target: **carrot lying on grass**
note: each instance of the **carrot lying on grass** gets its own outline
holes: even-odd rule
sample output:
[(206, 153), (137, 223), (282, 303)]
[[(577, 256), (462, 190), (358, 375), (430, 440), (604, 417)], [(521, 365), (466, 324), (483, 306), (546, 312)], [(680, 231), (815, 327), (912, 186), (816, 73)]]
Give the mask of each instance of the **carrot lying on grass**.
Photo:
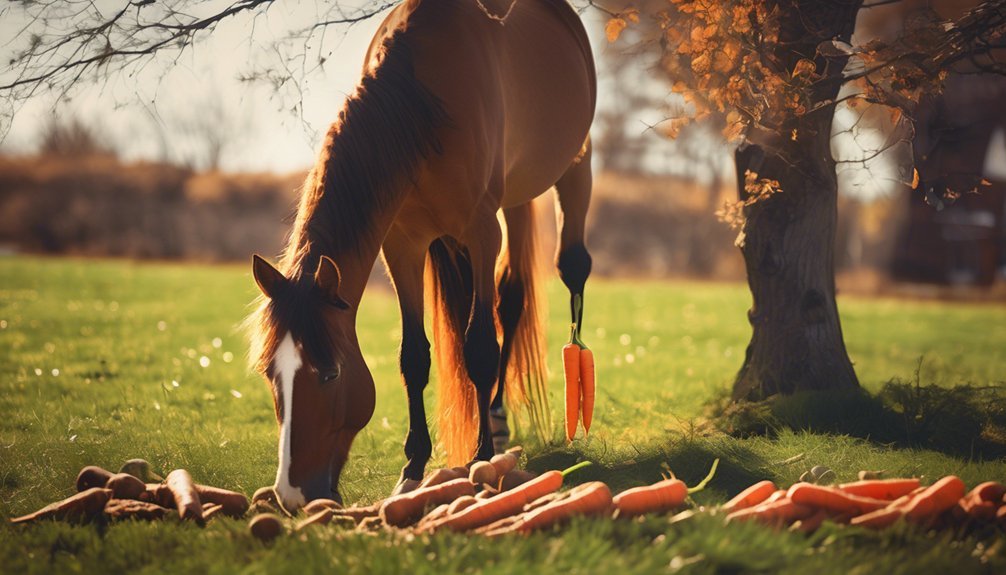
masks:
[(109, 478), (104, 487), (113, 491), (113, 497), (117, 499), (139, 499), (146, 489), (146, 484), (134, 476), (124, 473), (118, 473)]
[(582, 516), (595, 515), (607, 512), (612, 504), (612, 495), (607, 485), (602, 482), (596, 481), (580, 485), (571, 490), (569, 498), (558, 500), (538, 508), (524, 515), (512, 525), (499, 530), (487, 532), (487, 535), (492, 536), (518, 532), (525, 533), (554, 526), (576, 516)]
[(976, 486), (970, 491), (966, 497), (972, 499), (993, 503), (998, 506), (1003, 504), (1006, 496), (1006, 486), (1001, 483), (993, 481), (987, 481)]
[(153, 520), (162, 519), (170, 510), (153, 503), (130, 499), (111, 499), (105, 506), (103, 511), (105, 516), (112, 520), (134, 519), (143, 520)]
[(857, 515), (870, 512), (888, 506), (888, 501), (853, 495), (831, 487), (822, 486), (801, 482), (793, 485), (787, 492), (787, 497), (795, 503), (819, 509), (825, 509), (833, 512), (842, 513), (848, 512)]
[(864, 527), (872, 529), (882, 529), (888, 527), (896, 522), (904, 516), (904, 510), (899, 507), (890, 507), (890, 506), (857, 516), (851, 519), (850, 523), (851, 525)]
[(26, 523), (42, 519), (50, 519), (76, 521), (89, 519), (100, 514), (112, 496), (112, 490), (97, 487), (93, 487), (80, 492), (66, 499), (51, 504), (31, 514), (9, 520), (13, 524)]
[(731, 512), (726, 518), (726, 522), (745, 521), (753, 520), (767, 525), (788, 525), (794, 521), (808, 518), (815, 513), (815, 508), (797, 503), (787, 497), (769, 503), (765, 503)]
[(202, 503), (194, 483), (189, 473), (183, 469), (176, 469), (167, 475), (165, 479), (165, 485), (172, 495), (177, 510), (182, 520), (194, 520), (198, 522), (203, 522)]
[(501, 477), (497, 486), (498, 491), (503, 492), (508, 491), (538, 477), (536, 473), (518, 469), (514, 469)]
[(565, 388), (565, 428), (567, 441), (571, 443), (575, 434), (579, 418), (580, 398), (580, 347), (576, 342), (576, 323), (571, 325), (570, 341), (562, 347)]
[(715, 474), (719, 460), (715, 459), (709, 473), (699, 484), (692, 488), (688, 488), (684, 482), (674, 478), (666, 479), (650, 485), (628, 489), (618, 494), (613, 500), (615, 506), (620, 517), (632, 517), (648, 513), (658, 513), (670, 510), (681, 505), (689, 494), (703, 489)]
[(829, 516), (828, 512), (822, 509), (805, 518), (796, 520), (789, 528), (790, 531), (806, 533), (813, 533), (818, 529)]
[(915, 522), (920, 522), (937, 515), (952, 508), (964, 496), (966, 488), (962, 480), (955, 476), (948, 476), (939, 480), (914, 497), (904, 508), (906, 519)]
[(504, 453), (494, 455), (490, 460), (490, 462), (494, 467), (497, 473), (497, 477), (501, 478), (512, 470), (516, 469), (519, 463), (519, 455), (515, 452), (506, 452)]
[(113, 477), (113, 473), (97, 466), (86, 466), (80, 470), (76, 480), (76, 486), (78, 493), (91, 488), (97, 487), (104, 488), (109, 480)]
[(546, 472), (535, 478), (512, 489), (505, 491), (490, 499), (482, 500), (465, 508), (456, 514), (449, 516), (436, 524), (436, 528), (448, 528), (454, 531), (465, 531), (481, 527), (522, 511), (525, 505), (556, 491), (562, 486), (563, 478), (567, 475), (590, 464), (590, 462), (582, 462), (561, 472), (554, 470)]
[(432, 473), (424, 479), (419, 486), (421, 488), (439, 484), (448, 481), (469, 476), (469, 469), (465, 467), (454, 467), (452, 468), (441, 468)]
[(865, 480), (841, 484), (837, 487), (848, 494), (890, 501), (906, 495), (919, 487), (921, 482), (916, 478), (909, 479), (887, 479)]
[(460, 478), (437, 485), (413, 490), (408, 493), (390, 497), (384, 501), (380, 509), (380, 515), (385, 524), (397, 527), (410, 525), (422, 517), (424, 509), (428, 506), (435, 506), (445, 503), (449, 503), (462, 496), (467, 495), (474, 496), (474, 485), (466, 478)]
[[(199, 496), (200, 501), (211, 503), (222, 506), (220, 513), (233, 517), (242, 517), (247, 511), (249, 507), (249, 502), (246, 496), (237, 492), (207, 485), (195, 484), (194, 487)], [(332, 500), (332, 503), (338, 504)]]
[(633, 488), (629, 489), (618, 494), (613, 500), (619, 517), (632, 517), (648, 513), (657, 513), (670, 510), (682, 504), (685, 500), (688, 493), (686, 484), (678, 479), (666, 479), (651, 485)]
[(763, 480), (752, 485), (741, 492), (721, 507), (726, 511), (733, 511), (755, 506), (762, 503), (772, 495), (777, 489), (775, 484), (769, 480)]

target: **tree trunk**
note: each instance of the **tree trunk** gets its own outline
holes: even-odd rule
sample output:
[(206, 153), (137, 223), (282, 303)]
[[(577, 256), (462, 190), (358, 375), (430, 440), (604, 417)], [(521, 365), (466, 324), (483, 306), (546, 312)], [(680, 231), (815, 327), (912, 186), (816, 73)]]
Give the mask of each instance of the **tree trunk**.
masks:
[[(777, 133), (769, 145), (745, 144), (735, 154), (740, 199), (747, 198), (744, 174), (749, 169), (761, 178), (779, 181), (781, 192), (745, 207), (745, 236), (742, 249), (753, 304), (748, 314), (753, 331), (744, 362), (733, 387), (733, 400), (758, 400), (776, 394), (788, 394), (804, 390), (847, 389), (859, 387), (857, 378), (845, 348), (835, 296), (834, 251), (837, 220), (837, 179), (830, 149), (832, 111), (818, 111), (793, 120), (798, 140)], [(803, 54), (814, 54), (817, 43), (830, 38), (848, 39), (854, 26), (858, 3), (817, 4), (797, 1), (782, 18), (780, 39), (787, 52), (775, 55), (790, 69)], [(818, 69), (829, 75), (840, 74), (845, 62), (818, 62)], [(836, 98), (840, 84), (836, 82), (832, 88), (814, 95), (820, 101)]]

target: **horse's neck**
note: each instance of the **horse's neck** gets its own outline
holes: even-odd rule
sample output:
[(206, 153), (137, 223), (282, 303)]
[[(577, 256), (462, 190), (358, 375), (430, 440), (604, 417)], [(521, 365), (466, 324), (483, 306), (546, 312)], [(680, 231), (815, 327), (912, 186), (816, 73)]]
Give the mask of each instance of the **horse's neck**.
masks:
[[(384, 238), (390, 228), (401, 201), (400, 198), (371, 214), (368, 225), (359, 227), (360, 232), (351, 245), (337, 245), (339, 241), (333, 242), (311, 241), (311, 245), (306, 260), (316, 266), (321, 256), (328, 256), (338, 265), (341, 277), (340, 296), (356, 309), (362, 297), (374, 265), (379, 255)], [(325, 223), (324, 225), (339, 225)]]

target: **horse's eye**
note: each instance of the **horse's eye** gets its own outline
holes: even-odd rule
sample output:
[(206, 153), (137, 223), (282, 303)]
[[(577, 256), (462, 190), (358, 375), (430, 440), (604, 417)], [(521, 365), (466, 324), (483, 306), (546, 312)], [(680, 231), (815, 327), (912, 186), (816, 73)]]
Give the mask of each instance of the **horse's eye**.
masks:
[(322, 383), (330, 383), (338, 380), (341, 375), (341, 367), (338, 363), (330, 369), (323, 371), (321, 375)]

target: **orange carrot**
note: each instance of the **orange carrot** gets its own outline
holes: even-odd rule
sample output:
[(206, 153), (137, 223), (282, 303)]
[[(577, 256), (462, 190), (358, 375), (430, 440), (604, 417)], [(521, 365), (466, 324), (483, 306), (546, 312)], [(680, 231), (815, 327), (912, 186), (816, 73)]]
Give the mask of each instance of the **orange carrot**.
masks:
[(77, 493), (73, 496), (58, 502), (53, 503), (29, 515), (11, 519), (10, 523), (14, 524), (31, 522), (41, 519), (50, 519), (74, 521), (88, 520), (100, 514), (113, 495), (112, 490), (98, 487), (93, 487)]
[[(490, 459), (490, 463), (494, 466), (497, 474), (497, 478), (501, 478), (516, 468), (519, 462), (519, 456), (515, 453), (505, 452), (507, 453), (497, 454)], [(498, 481), (493, 484), (498, 486)]]
[(888, 506), (887, 501), (852, 495), (835, 488), (800, 482), (793, 485), (787, 493), (787, 497), (796, 503), (809, 506), (818, 509), (824, 509), (835, 512), (853, 512), (861, 514), (873, 511)]
[(947, 476), (937, 481), (912, 499), (904, 508), (906, 519), (915, 522), (920, 522), (952, 508), (965, 495), (965, 485), (957, 476)]
[(603, 482), (596, 481), (583, 484), (572, 490), (570, 497), (556, 501), (530, 512), (508, 530), (511, 531), (525, 533), (550, 527), (562, 522), (574, 516), (599, 514), (607, 511), (612, 503), (612, 496), (610, 490)]
[(822, 509), (815, 512), (810, 516), (806, 518), (797, 520), (790, 526), (790, 530), (805, 533), (814, 533), (823, 523), (829, 517), (828, 512)]
[[(221, 505), (223, 514), (236, 518), (241, 517), (246, 513), (249, 507), (248, 499), (243, 494), (225, 489), (204, 485), (196, 484), (195, 488), (200, 497), (200, 501)], [(332, 500), (325, 500), (337, 505), (339, 505)]]
[(580, 351), (579, 355), (580, 385), (580, 397), (581, 403), (580, 408), (585, 437), (589, 432), (595, 403), (595, 365), (593, 352), (584, 346)]
[(546, 472), (535, 478), (489, 499), (481, 500), (446, 518), (435, 525), (436, 528), (442, 527), (457, 531), (466, 531), (487, 525), (522, 511), (525, 506), (541, 497), (557, 491), (562, 485), (564, 476), (591, 463), (582, 462), (562, 472), (554, 470)]
[(738, 510), (754, 506), (762, 503), (772, 495), (776, 490), (776, 486), (771, 480), (764, 480), (754, 484), (741, 492), (721, 507), (726, 511), (731, 511)]
[(782, 499), (786, 497), (787, 491), (786, 489), (778, 489), (769, 495), (769, 497), (760, 504), (766, 504), (773, 503)]
[(466, 477), (469, 475), (469, 469), (465, 467), (455, 467), (453, 468), (441, 468), (432, 473), (423, 480), (419, 486), (420, 488), (427, 487), (443, 483), (455, 479)]
[(995, 521), (997, 509), (994, 503), (973, 498), (964, 498), (960, 503), (969, 518), (979, 521), (984, 522)]
[(113, 473), (97, 466), (88, 466), (81, 469), (76, 480), (76, 487), (78, 492), (84, 491), (91, 488), (96, 487), (105, 488), (108, 481), (113, 477)]
[(796, 503), (788, 498), (784, 497), (776, 501), (739, 510), (729, 514), (726, 518), (726, 522), (755, 520), (761, 523), (775, 525), (789, 524), (794, 521), (810, 517), (814, 512), (814, 508)]
[(901, 508), (908, 504), (918, 495), (927, 489), (926, 487), (918, 487), (912, 491), (890, 502), (887, 507), (890, 508)]
[(175, 506), (182, 520), (194, 520), (201, 524), (203, 520), (202, 505), (201, 499), (190, 474), (185, 469), (176, 469), (167, 475), (164, 483), (172, 495)]
[(667, 511), (681, 505), (687, 496), (687, 487), (685, 483), (677, 479), (667, 479), (651, 485), (632, 488), (618, 494), (613, 500), (620, 517), (632, 517), (648, 513), (657, 513)]
[(1001, 505), (1006, 494), (1006, 485), (993, 481), (988, 481), (978, 485), (971, 490), (968, 495), (969, 498), (976, 498), (979, 500), (993, 503), (997, 505)]
[(445, 515), (450, 515), (458, 513), (464, 509), (474, 504), (478, 501), (475, 497), (463, 496), (450, 503), (445, 510)]
[(915, 478), (909, 479), (890, 479), (866, 480), (841, 484), (837, 487), (848, 494), (891, 501), (908, 494), (919, 487), (919, 480)]
[(903, 517), (904, 513), (903, 509), (895, 507), (887, 507), (882, 509), (878, 509), (874, 511), (854, 517), (850, 522), (851, 525), (859, 526), (874, 529), (883, 529), (893, 524)]
[(421, 518), (426, 507), (449, 503), (462, 496), (467, 495), (474, 496), (474, 485), (466, 478), (460, 478), (436, 485), (417, 489), (404, 494), (393, 496), (385, 500), (380, 509), (380, 515), (385, 524), (397, 527), (410, 525)]
[(572, 323), (570, 341), (562, 349), (565, 384), (565, 426), (567, 441), (571, 443), (575, 435), (579, 416), (580, 392), (580, 348), (575, 342), (576, 325)]

